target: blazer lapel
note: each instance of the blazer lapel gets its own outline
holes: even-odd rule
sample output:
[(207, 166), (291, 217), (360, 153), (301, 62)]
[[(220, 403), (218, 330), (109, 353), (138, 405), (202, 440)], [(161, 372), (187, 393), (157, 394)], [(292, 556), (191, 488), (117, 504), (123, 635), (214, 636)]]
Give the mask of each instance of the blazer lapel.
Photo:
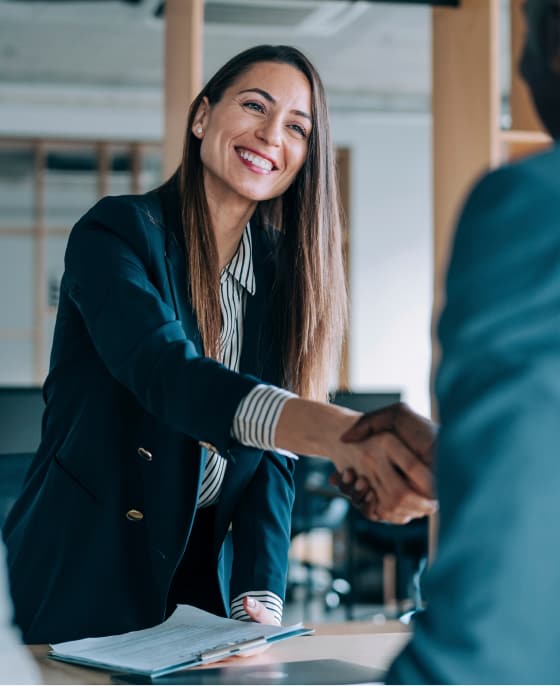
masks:
[(166, 248), (165, 255), (166, 267), (176, 313), (183, 326), (186, 335), (194, 344), (198, 354), (203, 355), (203, 347), (194, 312), (187, 296), (187, 280), (186, 255), (183, 246), (180, 211), (178, 195), (177, 180), (173, 178), (159, 190), (166, 236)]
[(247, 293), (242, 349), (240, 363), (240, 372), (254, 375), (272, 383), (279, 383), (276, 377), (277, 367), (277, 355), (273, 354), (272, 328), (269, 324), (269, 319), (274, 315), (271, 311), (271, 295), (272, 283), (270, 262), (267, 258), (262, 231), (251, 224), (253, 269), (255, 277), (255, 291), (253, 295)]

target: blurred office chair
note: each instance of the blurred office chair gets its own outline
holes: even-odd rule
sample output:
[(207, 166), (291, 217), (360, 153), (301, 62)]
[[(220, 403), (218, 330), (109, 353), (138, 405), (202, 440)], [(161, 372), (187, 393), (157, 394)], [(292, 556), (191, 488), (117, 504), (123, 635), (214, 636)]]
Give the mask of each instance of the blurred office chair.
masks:
[(332, 396), (332, 403), (360, 412), (367, 412), (377, 410), (400, 401), (401, 399), (401, 393), (397, 391), (378, 392), (372, 391), (358, 391), (338, 390)]
[(25, 475), (40, 441), (42, 415), (44, 408), (44, 404), (41, 387), (0, 387), (0, 527), (2, 527), (9, 511), (19, 494)]
[(36, 386), (30, 387), (14, 387), (0, 386), (0, 452), (9, 454), (16, 453), (34, 452), (38, 447), (40, 440), (42, 415), (44, 408), (44, 402), (41, 388)]
[[(328, 478), (334, 468), (328, 460), (302, 456), (295, 464), (295, 499), (292, 513), (291, 536), (292, 540), (301, 534), (308, 534), (318, 530), (327, 530), (334, 534), (344, 526), (349, 508), (349, 503), (339, 492), (328, 483)], [(317, 595), (322, 595), (326, 610), (338, 606), (341, 594), (348, 592), (348, 583), (340, 577), (341, 571), (333, 565), (324, 565), (312, 560), (307, 550), (302, 559), (291, 559), (288, 582), (288, 597), (293, 596), (295, 590), (299, 585), (304, 587), (304, 612), (307, 617), (311, 600)]]
[(25, 475), (34, 456), (34, 453), (16, 453), (14, 454), (0, 454), (0, 531), (3, 526), (9, 512), (21, 490)]
[[(363, 599), (360, 584), (360, 578), (364, 565), (371, 564), (371, 559), (358, 559), (357, 548), (369, 549), (383, 558), (383, 604), (401, 604), (406, 601), (411, 601), (416, 609), (422, 606), (420, 581), (421, 575), (426, 563), (428, 550), (428, 528), (427, 519), (418, 520), (402, 526), (367, 520), (352, 507), (347, 520), (347, 540), (345, 577), (349, 583), (349, 592), (344, 599), (346, 604), (348, 618), (352, 618), (354, 603)], [(401, 397), (400, 392), (363, 392), (337, 391), (333, 397), (333, 403), (362, 412), (372, 411), (400, 401)]]
[(351, 609), (360, 599), (360, 588), (359, 579), (364, 570), (364, 560), (357, 559), (356, 550), (370, 549), (383, 558), (383, 604), (387, 606), (394, 605), (398, 611), (412, 607), (419, 611), (423, 605), (421, 589), (421, 576), (426, 566), (428, 554), (428, 517), (416, 520), (404, 525), (397, 525), (381, 522), (372, 522), (363, 517), (358, 511), (353, 508), (349, 515), (349, 539), (346, 577), (350, 584), (350, 591), (346, 600)]

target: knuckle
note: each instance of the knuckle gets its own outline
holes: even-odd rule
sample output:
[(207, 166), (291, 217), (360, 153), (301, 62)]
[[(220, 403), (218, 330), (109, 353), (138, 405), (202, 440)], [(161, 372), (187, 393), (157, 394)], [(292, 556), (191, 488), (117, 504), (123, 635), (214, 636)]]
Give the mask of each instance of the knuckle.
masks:
[(402, 485), (398, 485), (394, 490), (392, 496), (392, 501), (395, 507), (400, 506), (406, 501), (407, 496), (409, 492), (407, 488)]
[(388, 432), (383, 432), (376, 437), (380, 448), (386, 453), (390, 452), (394, 443), (394, 435)]
[(398, 401), (391, 406), (392, 410), (392, 418), (393, 424), (400, 415), (406, 414), (411, 410), (406, 403), (402, 401)]

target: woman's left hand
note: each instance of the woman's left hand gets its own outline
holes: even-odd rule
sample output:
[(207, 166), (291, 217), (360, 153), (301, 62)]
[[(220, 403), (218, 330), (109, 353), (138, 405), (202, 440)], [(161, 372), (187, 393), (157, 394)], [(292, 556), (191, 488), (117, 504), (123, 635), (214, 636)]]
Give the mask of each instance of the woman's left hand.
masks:
[(273, 613), (269, 610), (259, 601), (251, 596), (246, 596), (243, 601), (243, 604), (245, 611), (254, 622), (279, 626), (280, 622)]
[[(253, 622), (280, 626), (281, 623), (278, 620), (261, 602), (250, 596), (246, 596), (243, 601), (243, 605), (246, 612)], [(270, 644), (266, 644), (252, 649), (242, 651), (236, 654), (233, 658), (242, 657), (248, 657), (260, 654), (267, 650)]]

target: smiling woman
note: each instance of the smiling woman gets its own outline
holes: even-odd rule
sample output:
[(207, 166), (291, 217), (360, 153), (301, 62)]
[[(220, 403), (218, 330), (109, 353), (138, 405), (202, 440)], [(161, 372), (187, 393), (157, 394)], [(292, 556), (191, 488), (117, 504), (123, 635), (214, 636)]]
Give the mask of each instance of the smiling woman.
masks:
[(44, 389), (46, 403), (42, 439), (21, 494), (4, 527), (17, 620), (28, 643), (49, 643), (140, 629), (163, 621), (180, 602), (249, 621), (281, 622), (290, 538), (290, 514), (294, 496), (292, 451), (330, 456), (339, 470), (349, 467), (378, 487), (377, 514), (400, 521), (432, 510), (430, 472), (413, 454), (414, 445), (389, 436), (396, 410), (391, 411), (380, 433), (349, 445), (340, 438), (354, 423), (358, 414), (326, 403), (328, 377), (341, 345), (346, 312), (336, 180), (324, 89), (315, 69), (297, 49), (283, 46), (259, 46), (234, 57), (208, 83), (190, 107), (182, 165), (169, 181), (145, 195), (104, 198), (79, 220), (68, 240), (49, 374)]
[[(200, 152), (206, 175), (205, 184), (207, 196), (214, 203), (234, 205), (240, 203), (250, 210), (257, 202), (282, 195), (291, 184), (304, 162), (307, 152), (307, 140), (311, 126), (311, 95), (309, 83), (303, 74), (289, 65), (272, 63), (260, 63), (253, 66), (230, 87), (216, 106), (210, 107), (207, 97), (203, 99), (196, 113), (193, 129), (194, 135), (202, 139)], [(257, 84), (266, 85), (269, 91)]]
[[(180, 181), (183, 215), (189, 258), (193, 304), (206, 349), (215, 355), (219, 347), (220, 318), (219, 293), (208, 294), (208, 284), (217, 282), (216, 271), (230, 260), (253, 212), (261, 227), (276, 230), (280, 264), (276, 289), (278, 314), (283, 326), (276, 332), (281, 341), (283, 384), (300, 393), (317, 398), (326, 398), (329, 371), (334, 367), (346, 322), (346, 298), (341, 253), (340, 219), (332, 142), (325, 93), (320, 77), (305, 56), (289, 46), (258, 46), (236, 56), (212, 77), (190, 108)], [(190, 202), (190, 196), (200, 196), (203, 202)]]

